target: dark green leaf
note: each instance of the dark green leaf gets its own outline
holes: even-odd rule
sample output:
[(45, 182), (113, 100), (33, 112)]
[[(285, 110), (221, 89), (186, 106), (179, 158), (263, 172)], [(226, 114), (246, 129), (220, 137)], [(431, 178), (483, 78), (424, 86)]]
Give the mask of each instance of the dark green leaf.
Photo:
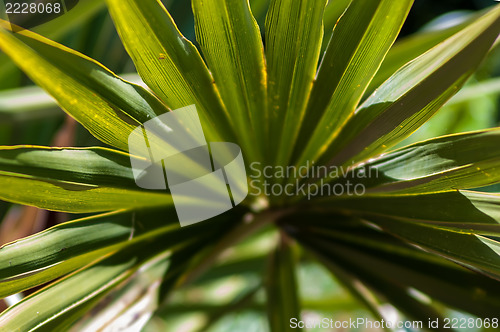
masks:
[(355, 114), (336, 139), (336, 143), (331, 146), (325, 154), (330, 157), (336, 155), (328, 164), (337, 165), (348, 164), (361, 161), (377, 154), (396, 144), (411, 134), (430, 118), (440, 107), (458, 91), (482, 61), (498, 36), (500, 29), (500, 6), (498, 6), (453, 36), (403, 67), (387, 81), (362, 105), (358, 109)]
[(197, 39), (220, 92), (221, 97), (230, 114), (241, 143), (244, 154), (249, 156), (250, 161), (262, 161), (263, 154), (267, 149), (269, 133), (268, 127), (269, 117), (267, 107), (267, 77), (263, 46), (259, 28), (250, 10), (248, 1), (210, 0), (212, 1), (193, 0), (192, 4), (195, 19)]
[(399, 194), (438, 192), (462, 189), (470, 189), (494, 184), (500, 182), (500, 129), (447, 136), (426, 141), (409, 146), (384, 155), (376, 160), (367, 162), (363, 166), (349, 174), (346, 179), (341, 179), (339, 182), (350, 181), (363, 186), (368, 189), (366, 194), (387, 193), (397, 192)]
[(0, 199), (16, 203), (35, 206), (51, 210), (76, 213), (108, 211), (138, 207), (169, 205), (173, 203), (170, 195), (166, 192), (162, 193), (142, 190), (136, 185), (130, 165), (130, 156), (124, 153), (102, 148), (79, 149), (75, 148), (64, 148), (22, 147), (4, 147), (0, 149)]
[(0, 21), (0, 48), (15, 61), (18, 66), (38, 85), (44, 89), (55, 98), (63, 109), (78, 121), (100, 140), (106, 143), (123, 150), (128, 150), (128, 137), (135, 128), (144, 122), (167, 111), (166, 107), (150, 93), (142, 87), (126, 82), (95, 61), (81, 54), (29, 31), (25, 30), (16, 33), (10, 32), (10, 24), (5, 21)]
[(352, 116), (364, 93), (396, 38), (411, 7), (413, 0), (374, 0), (369, 2), (363, 1), (353, 1), (336, 26), (318, 72), (307, 108), (306, 115), (299, 138), (296, 153), (299, 165), (317, 159), (331, 143), (348, 118)]
[(269, 105), (271, 112), (271, 129), (275, 138), (271, 141), (272, 145), (269, 149), (278, 149), (277, 164), (286, 163), (290, 158), (300, 125), (304, 118), (306, 107), (316, 74), (323, 32), (323, 14), (327, 0), (308, 0), (304, 1), (288, 0), (272, 0), (266, 22), (266, 57), (268, 69), (268, 90)]
[(108, 7), (119, 34), (139, 73), (144, 81), (165, 104), (173, 110), (195, 104), (198, 110), (204, 129), (212, 141), (222, 138), (234, 142), (234, 135), (228, 113), (220, 100), (217, 89), (213, 82), (212, 77), (195, 46), (180, 33), (172, 18), (159, 0), (107, 0)]

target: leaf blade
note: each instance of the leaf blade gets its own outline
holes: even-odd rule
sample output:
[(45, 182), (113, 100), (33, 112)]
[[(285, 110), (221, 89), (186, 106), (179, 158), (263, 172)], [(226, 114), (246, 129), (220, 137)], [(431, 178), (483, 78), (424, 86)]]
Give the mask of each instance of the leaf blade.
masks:
[(365, 90), (381, 64), (385, 56), (394, 42), (412, 5), (413, 0), (397, 1), (378, 0), (369, 2), (353, 1), (339, 21), (336, 26), (318, 72), (307, 109), (307, 121), (301, 129), (299, 144), (296, 150), (297, 164), (302, 165), (308, 160), (317, 160), (322, 150), (317, 147), (322, 147), (331, 143), (344, 123), (352, 114), (360, 101)]
[(402, 68), (387, 81), (362, 105), (358, 109), (355, 114), (342, 130), (337, 139), (338, 144), (325, 153), (330, 159), (329, 164), (345, 164), (362, 160), (371, 157), (404, 139), (431, 117), (447, 100), (453, 96), (466, 81), (484, 58), (500, 32), (500, 7), (497, 6), (461, 31)]
[[(56, 211), (76, 213), (101, 212), (138, 207), (149, 207), (174, 204), (171, 197), (168, 193), (159, 193), (142, 190), (136, 185), (130, 165), (130, 155), (112, 150), (103, 148), (80, 149), (76, 148), (52, 148), (19, 146), (21, 147), (0, 147), (0, 198), (12, 202)], [(23, 188), (22, 192), (15, 188)]]
[(204, 128), (212, 139), (221, 139), (220, 133), (224, 133), (223, 138), (234, 141), (231, 123), (227, 112), (219, 97), (211, 75), (194, 45), (181, 34), (170, 15), (160, 1), (152, 0), (143, 1), (131, 0), (108, 0), (107, 4), (115, 25), (125, 47), (135, 64), (138, 72), (144, 81), (166, 105), (172, 109), (176, 109), (195, 104), (198, 109)]
[[(0, 247), (0, 282), (2, 286), (0, 292), (0, 298), (17, 293), (52, 280), (76, 269), (80, 268), (101, 257), (125, 246), (128, 242), (142, 237), (146, 234), (152, 235), (159, 230), (168, 231), (170, 227), (177, 228), (176, 222), (177, 218), (174, 211), (172, 209), (145, 213), (127, 212), (110, 213), (76, 220), (55, 226), (47, 230)], [(159, 218), (164, 214), (169, 217), (166, 222)], [(147, 230), (143, 229), (147, 224)]]
[[(429, 193), (476, 188), (491, 185), (500, 182), (500, 154), (497, 148), (500, 143), (500, 130), (495, 128), (490, 130), (445, 136), (410, 145), (363, 164), (362, 169), (368, 169), (369, 177), (354, 179), (356, 183), (364, 186), (367, 195), (396, 193), (401, 194)], [(345, 179), (339, 181), (344, 184)], [(348, 179), (353, 180), (353, 176)]]
[[(263, 45), (258, 26), (251, 12), (248, 1), (239, 1), (217, 0), (212, 1), (194, 0), (192, 4), (195, 18), (195, 27), (197, 39), (220, 92), (221, 97), (225, 105), (231, 112), (235, 127), (240, 137), (243, 151), (249, 155), (251, 161), (261, 161), (266, 150), (265, 147), (268, 143), (269, 132), (267, 125), (269, 118), (267, 106), (267, 77)], [(258, 148), (254, 147), (257, 141)]]
[(462, 19), (466, 21), (442, 30), (437, 30), (427, 31), (408, 36), (396, 42), (387, 55), (379, 70), (370, 84), (368, 91), (372, 92), (381, 85), (395, 73), (399, 69), (412, 60), (431, 49), (468, 25), (475, 19), (477, 15), (469, 15), (465, 18)]
[(268, 71), (268, 97), (271, 114), (271, 129), (277, 139), (277, 148), (278, 154), (276, 158), (278, 164), (284, 163), (289, 159), (292, 152), (293, 143), (298, 135), (298, 129), (303, 119), (307, 102), (315, 78), (323, 34), (323, 16), (327, 1), (307, 1), (275, 0), (271, 2), (266, 21), (266, 56)]
[(36, 34), (26, 30), (16, 33), (10, 32), (10, 24), (5, 21), (0, 21), (0, 48), (15, 61), (18, 66), (38, 85), (44, 89), (56, 99), (61, 107), (85, 127), (96, 137), (105, 143), (123, 150), (128, 150), (127, 139), (131, 132), (142, 123), (169, 110), (159, 100), (143, 88), (123, 80), (92, 59)]

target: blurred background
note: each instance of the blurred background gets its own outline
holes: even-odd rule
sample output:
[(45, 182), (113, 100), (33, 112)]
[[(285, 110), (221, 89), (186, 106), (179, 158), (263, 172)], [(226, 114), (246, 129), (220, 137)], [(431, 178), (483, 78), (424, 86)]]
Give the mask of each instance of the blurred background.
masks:
[[(226, 253), (224, 262), (182, 291), (175, 291), (165, 306), (159, 310), (147, 326), (145, 331), (267, 331), (267, 326), (263, 293), (259, 275), (265, 267), (265, 254), (272, 246), (275, 233), (265, 230)], [(97, 146), (101, 144), (57, 107), (53, 100), (31, 82), (5, 55), (0, 53), (0, 145)], [(114, 27), (103, 0), (82, 0), (73, 10), (55, 20), (36, 27), (32, 30), (98, 60), (115, 73), (122, 74), (129, 80), (138, 81), (134, 66), (124, 49)], [(500, 120), (500, 50), (496, 47), (464, 89), (456, 96), (429, 122), (408, 139), (404, 144), (442, 135), (499, 126)], [(325, 269), (304, 256), (298, 274), (301, 294), (303, 298), (304, 318), (329, 317), (344, 319), (369, 315), (350, 295), (338, 286), (336, 282)], [(418, 36), (429, 36), (436, 32), (461, 24), (475, 13), (495, 4), (494, 0), (416, 0), (412, 10), (397, 43), (411, 43)], [(0, 245), (31, 234), (61, 222), (78, 217), (0, 202)], [(194, 41), (194, 22), (189, 0), (162, 0), (183, 33), (189, 39)], [(250, 0), (251, 6), (258, 23), (263, 27), (269, 0)], [(325, 41), (341, 13), (330, 4), (325, 15)], [(0, 301), (0, 312), (7, 304)], [(447, 316), (461, 316), (456, 311)], [(484, 189), (498, 191), (498, 187)], [(335, 2), (348, 2), (345, 0), (331, 0)]]

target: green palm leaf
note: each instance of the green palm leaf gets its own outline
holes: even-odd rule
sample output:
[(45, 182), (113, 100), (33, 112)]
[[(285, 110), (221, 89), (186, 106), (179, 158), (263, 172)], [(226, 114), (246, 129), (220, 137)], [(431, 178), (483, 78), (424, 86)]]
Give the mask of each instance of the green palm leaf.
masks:
[(337, 137), (337, 141), (341, 143), (331, 147), (326, 154), (335, 156), (329, 163), (334, 164), (344, 164), (352, 161), (357, 162), (370, 157), (396, 144), (408, 136), (432, 116), (447, 100), (453, 96), (466, 81), (484, 58), (498, 36), (500, 25), (500, 8), (496, 7), (467, 27), (426, 53), (404, 66), (379, 88), (359, 108)]
[[(211, 1), (194, 0), (192, 3), (196, 26), (196, 32), (197, 38), (220, 93), (222, 100), (230, 113), (244, 152), (250, 156), (251, 162), (261, 160), (264, 152), (264, 147), (267, 143), (269, 114), (266, 103), (267, 91), (267, 75), (262, 42), (258, 26), (250, 10), (248, 1), (215, 0)], [(261, 148), (255, 148), (256, 144)]]
[[(363, 305), (375, 320), (389, 320), (388, 311), (402, 321), (442, 320), (453, 310), (475, 318), (494, 317), (500, 310), (498, 283), (500, 276), (500, 194), (479, 191), (495, 191), (500, 182), (499, 127), (449, 135), (407, 145), (403, 141), (432, 117), (481, 68), (473, 83), (446, 108), (450, 118), (455, 106), (489, 95), (493, 109), (498, 79), (482, 80), (488, 66), (481, 66), (500, 34), (500, 5), (476, 14), (447, 29), (420, 33), (395, 42), (414, 1), (314, 0), (196, 0), (174, 4), (185, 12), (172, 16), (159, 0), (106, 0), (116, 30), (143, 81), (136, 85), (118, 76), (93, 59), (28, 30), (12, 31), (9, 22), (0, 21), (0, 49), (48, 95), (30, 87), (0, 94), (0, 142), (8, 142), (20, 127), (28, 131), (27, 123), (42, 120), (32, 128), (45, 128), (45, 118), (55, 116), (58, 105), (104, 144), (113, 147), (61, 148), (43, 147), (55, 133), (47, 133), (45, 143), (0, 147), (0, 199), (13, 205), (0, 202), (1, 232), (24, 227), (26, 212), (18, 216), (19, 204), (50, 210), (47, 229), (0, 247), (0, 298), (23, 299), (0, 313), (0, 331), (188, 330), (181, 317), (188, 317), (191, 329), (220, 331), (230, 321), (230, 330), (242, 330), (254, 324), (261, 330), (289, 331), (292, 318), (307, 319), (306, 312), (337, 317)], [(128, 146), (139, 138), (155, 156), (184, 152), (168, 139), (175, 136), (168, 124), (144, 139), (145, 123), (162, 114), (195, 104), (208, 141), (232, 142), (242, 147), (251, 191), (242, 205), (197, 225), (180, 227), (174, 203), (179, 198), (191, 208), (215, 208), (214, 203), (175, 194), (172, 182), (165, 191), (146, 190), (137, 185), (141, 173), (136, 166), (150, 160)], [(178, 155), (179, 175), (217, 171), (229, 185), (205, 186), (211, 196), (232, 194), (230, 170), (211, 159), (209, 171), (189, 153)], [(362, 186), (362, 194), (289, 194), (289, 190), (321, 184), (341, 187)], [(447, 118), (438, 134), (487, 128), (481, 125), (458, 126)], [(35, 30), (51, 34), (56, 22), (72, 27), (75, 11)], [(94, 0), (79, 7), (88, 15), (100, 7)], [(190, 17), (191, 4), (195, 26), (171, 18)], [(191, 36), (194, 28), (198, 42), (188, 41), (176, 26)], [(340, 172), (309, 175), (317, 167)], [(274, 171), (280, 166), (293, 174), (279, 177)], [(158, 180), (163, 184), (167, 173), (163, 169)], [(163, 168), (171, 160), (160, 160)], [(49, 120), (55, 128), (59, 119)], [(72, 220), (53, 225), (59, 219)]]
[(273, 135), (278, 138), (274, 147), (278, 152), (276, 164), (285, 164), (293, 151), (293, 144), (296, 140), (300, 125), (304, 119), (306, 105), (311, 91), (316, 74), (323, 32), (322, 20), (326, 1), (319, 3), (315, 1), (276, 1), (271, 2), (266, 23), (266, 56), (268, 68), (268, 95)]
[(303, 164), (305, 160), (316, 160), (319, 152), (324, 150), (323, 146), (328, 146), (337, 135), (338, 131), (355, 110), (370, 82), (380, 66), (385, 56), (397, 37), (412, 4), (412, 0), (396, 1), (377, 0), (368, 2), (353, 1), (336, 26), (318, 72), (315, 86), (312, 91), (307, 109), (308, 116), (302, 127), (298, 148), (296, 152), (299, 166)]
[[(35, 206), (50, 210), (77, 213), (110, 211), (137, 207), (171, 205), (172, 199), (169, 194), (142, 190), (136, 186), (130, 166), (130, 156), (124, 153), (101, 148), (89, 149), (55, 149), (39, 147), (7, 147), (0, 150), (0, 175), (3, 184), (0, 190), (0, 197), (11, 202)], [(22, 186), (22, 191), (13, 190)]]
[(2, 20), (0, 30), (0, 46), (17, 64), (21, 68), (29, 74), (32, 80), (42, 87), (57, 100), (60, 106), (69, 114), (82, 124), (96, 137), (106, 143), (123, 150), (128, 150), (128, 135), (140, 124), (167, 111), (166, 107), (157, 99), (142, 87), (129, 83), (119, 78), (94, 60), (61, 45), (28, 31), (16, 33), (11, 32), (9, 24)]
[[(342, 183), (346, 181), (354, 181), (353, 177), (359, 176), (361, 178), (355, 180), (357, 184), (362, 184), (369, 195), (380, 193), (385, 194), (395, 192), (399, 194), (424, 193), (438, 192), (481, 187), (500, 182), (499, 166), (499, 129), (490, 129), (492, 130), (446, 136), (418, 143), (386, 154), (382, 157), (366, 163), (360, 169), (354, 170), (344, 179), (338, 180)], [(367, 172), (362, 179), (361, 171)]]
[(109, 0), (108, 5), (115, 24), (127, 50), (143, 80), (168, 107), (175, 109), (194, 104), (198, 107), (203, 122), (204, 128), (210, 136), (212, 140), (222, 138), (229, 140), (234, 139), (234, 133), (231, 128), (231, 122), (224, 105), (220, 100), (216, 86), (199, 53), (192, 43), (183, 37), (177, 28), (170, 15), (159, 1), (155, 0), (140, 1), (132, 0), (121, 1)]

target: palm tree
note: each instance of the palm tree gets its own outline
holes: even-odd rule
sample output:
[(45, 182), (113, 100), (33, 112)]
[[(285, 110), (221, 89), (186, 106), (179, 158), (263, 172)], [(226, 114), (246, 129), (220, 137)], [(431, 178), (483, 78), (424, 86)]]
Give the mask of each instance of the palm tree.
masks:
[[(108, 7), (121, 39), (146, 86), (124, 80), (93, 59), (28, 30), (12, 31), (9, 22), (1, 21), (0, 47), (34, 82), (50, 94), (66, 113), (81, 124), (107, 147), (59, 148), (36, 146), (1, 146), (0, 151), (0, 198), (8, 202), (74, 214), (76, 219), (0, 247), (0, 298), (45, 286), (0, 314), (1, 331), (141, 330), (153, 315), (180, 314), (190, 295), (189, 291), (232, 276), (244, 281), (233, 301), (214, 307), (193, 304), (184, 311), (203, 311), (210, 317), (197, 327), (204, 331), (222, 316), (240, 308), (264, 309), (259, 303), (260, 289), (264, 289), (271, 331), (287, 331), (300, 321), (301, 310), (311, 304), (300, 295), (298, 270), (308, 264), (321, 263), (357, 301), (343, 295), (326, 302), (326, 310), (367, 307), (376, 321), (388, 320), (388, 313), (399, 313), (399, 319), (427, 324), (438, 320), (439, 330), (456, 325), (446, 317), (450, 309), (469, 314), (466, 327), (498, 327), (500, 261), (499, 194), (476, 189), (500, 183), (500, 128), (494, 128), (439, 137), (395, 148), (426, 122), (466, 83), (491, 49), (500, 32), (500, 7), (496, 6), (454, 27), (418, 36), (393, 45), (414, 1), (410, 0), (334, 1), (327, 6), (327, 0), (271, 0), (266, 19), (263, 39), (247, 0), (192, 0), (199, 49), (181, 35), (166, 8), (157, 0), (107, 0)], [(170, 191), (151, 191), (137, 187), (130, 162), (128, 138), (135, 128), (162, 114), (195, 104), (208, 141), (236, 142), (242, 149), (251, 187), (246, 201), (218, 217), (187, 227), (180, 227)], [(322, 55), (324, 11), (340, 16)], [(275, 170), (302, 169), (291, 176), (278, 176)], [(335, 192), (333, 188), (346, 188), (357, 185), (359, 193)], [(295, 194), (265, 192), (266, 188), (286, 188)], [(308, 178), (306, 172), (317, 168), (329, 171)]]

